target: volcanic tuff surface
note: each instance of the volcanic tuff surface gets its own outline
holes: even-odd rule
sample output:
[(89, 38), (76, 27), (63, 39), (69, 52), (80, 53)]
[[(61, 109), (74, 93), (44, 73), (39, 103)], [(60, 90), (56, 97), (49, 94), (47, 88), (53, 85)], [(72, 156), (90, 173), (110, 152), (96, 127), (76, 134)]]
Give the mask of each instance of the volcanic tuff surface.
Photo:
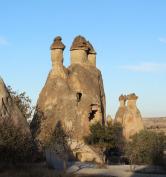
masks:
[[(73, 147), (75, 143), (77, 144), (83, 144), (83, 138), (89, 134), (89, 125), (97, 121), (98, 121), (104, 124), (105, 120), (105, 97), (102, 78), (101, 72), (96, 68), (95, 63), (95, 59), (96, 53), (89, 53), (90, 49), (90, 46), (86, 39), (81, 36), (77, 36), (73, 42), (71, 49), (71, 65), (66, 69), (63, 65), (63, 50), (66, 47), (60, 43), (62, 38), (55, 38), (54, 42), (52, 45), (51, 49), (52, 69), (49, 74), (46, 82), (39, 96), (36, 110), (31, 126), (35, 139), (43, 145), (51, 135), (55, 128), (58, 122), (61, 122), (65, 130), (72, 131), (74, 144), (70, 145)], [(78, 152), (81, 159), (87, 158), (91, 156), (90, 154), (94, 154), (90, 148), (84, 144), (84, 148), (82, 148), (82, 152)], [(64, 47), (60, 48), (59, 46), (64, 46)]]
[[(138, 98), (134, 93), (126, 96), (124, 95), (119, 96), (120, 106), (116, 114), (115, 118), (115, 122), (118, 122), (122, 124), (123, 128), (123, 133), (125, 138), (128, 139), (133, 135), (143, 129), (144, 129), (144, 127), (142, 117), (140, 112), (136, 105), (136, 101)], [(127, 104), (126, 106), (126, 102), (127, 100)]]
[(7, 121), (15, 126), (20, 128), (26, 133), (30, 133), (29, 125), (28, 124), (26, 120), (21, 112), (18, 107), (13, 100), (9, 92), (8, 91), (6, 86), (1, 77), (0, 80), (0, 123), (3, 123), (3, 121)]

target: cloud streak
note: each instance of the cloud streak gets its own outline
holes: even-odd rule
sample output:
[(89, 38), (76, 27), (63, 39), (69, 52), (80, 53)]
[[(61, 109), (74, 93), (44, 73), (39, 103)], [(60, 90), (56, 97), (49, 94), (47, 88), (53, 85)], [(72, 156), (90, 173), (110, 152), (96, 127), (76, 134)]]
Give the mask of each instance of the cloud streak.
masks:
[(166, 63), (159, 63), (147, 62), (143, 62), (143, 63), (132, 65), (123, 65), (119, 67), (122, 69), (124, 69), (131, 72), (155, 72), (166, 71)]
[(158, 40), (161, 42), (166, 44), (166, 37), (160, 37)]
[(0, 46), (4, 46), (9, 44), (8, 40), (4, 37), (2, 36), (0, 36)]

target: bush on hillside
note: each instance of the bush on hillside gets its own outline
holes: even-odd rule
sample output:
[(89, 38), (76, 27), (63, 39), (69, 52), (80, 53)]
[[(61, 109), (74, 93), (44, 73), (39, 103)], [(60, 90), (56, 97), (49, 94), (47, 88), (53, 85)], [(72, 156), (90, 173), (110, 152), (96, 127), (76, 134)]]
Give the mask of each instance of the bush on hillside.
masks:
[(142, 130), (142, 131), (138, 133), (131, 137), (131, 140), (127, 143), (126, 148), (126, 154), (129, 159), (131, 164), (143, 164), (156, 165), (160, 165), (163, 163), (164, 159), (164, 153), (163, 155), (164, 150), (166, 147), (166, 135), (165, 137), (164, 133), (158, 133), (151, 131), (146, 130)]
[(11, 163), (22, 162), (26, 162), (30, 160), (31, 159), (32, 151), (32, 147), (33, 147), (31, 138), (29, 134), (28, 135), (24, 133), (22, 129), (19, 126), (18, 128), (13, 125), (10, 121), (4, 120), (6, 121), (1, 122), (0, 125), (0, 161), (3, 162)]
[(28, 97), (25, 92), (23, 92), (19, 93), (13, 90), (11, 86), (8, 86), (8, 90), (13, 100), (16, 104), (26, 119), (27, 120), (31, 119), (32, 118), (33, 110), (34, 112), (34, 107), (32, 106), (32, 102), (30, 98), (29, 99), (29, 95)]

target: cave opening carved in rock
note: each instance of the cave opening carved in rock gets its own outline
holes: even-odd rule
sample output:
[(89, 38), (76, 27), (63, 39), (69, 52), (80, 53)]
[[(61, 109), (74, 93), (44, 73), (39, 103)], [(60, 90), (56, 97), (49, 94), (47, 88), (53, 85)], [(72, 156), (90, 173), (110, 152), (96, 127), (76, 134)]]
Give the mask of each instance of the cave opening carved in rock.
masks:
[(88, 117), (89, 121), (90, 121), (95, 118), (95, 115), (98, 110), (98, 105), (96, 104), (91, 104), (91, 110)]
[(81, 101), (82, 93), (81, 92), (77, 92), (76, 95), (77, 102), (80, 102)]

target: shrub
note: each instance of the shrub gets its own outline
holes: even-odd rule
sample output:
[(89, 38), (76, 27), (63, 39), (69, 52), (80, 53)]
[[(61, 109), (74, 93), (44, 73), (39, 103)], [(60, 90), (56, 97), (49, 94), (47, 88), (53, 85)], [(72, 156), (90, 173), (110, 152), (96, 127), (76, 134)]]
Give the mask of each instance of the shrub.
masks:
[(85, 136), (85, 140), (88, 144), (95, 145), (96, 145), (102, 148), (120, 148), (124, 142), (123, 139), (122, 131), (122, 127), (121, 124), (117, 123), (114, 124), (108, 127), (100, 124), (101, 123), (97, 123), (90, 126), (90, 135), (86, 137)]
[(164, 133), (158, 133), (146, 130), (142, 130), (142, 131), (138, 133), (131, 137), (131, 140), (127, 143), (126, 148), (126, 155), (127, 155), (129, 159), (131, 164), (143, 164), (156, 165), (160, 165), (163, 163), (164, 153), (163, 155), (164, 150), (166, 147), (166, 135), (165, 137)]
[(4, 120), (6, 121), (1, 122), (0, 127), (0, 161), (9, 163), (9, 162), (13, 163), (20, 162), (25, 162), (31, 159), (32, 149), (32, 143), (30, 135), (23, 132), (24, 130), (19, 127), (15, 127), (9, 120)]
[(14, 92), (11, 86), (8, 86), (8, 90), (13, 100), (16, 104), (24, 116), (27, 120), (32, 118), (32, 115), (34, 108), (32, 105), (32, 102), (30, 98), (29, 99), (29, 95), (28, 97), (25, 92), (19, 93), (15, 91)]

